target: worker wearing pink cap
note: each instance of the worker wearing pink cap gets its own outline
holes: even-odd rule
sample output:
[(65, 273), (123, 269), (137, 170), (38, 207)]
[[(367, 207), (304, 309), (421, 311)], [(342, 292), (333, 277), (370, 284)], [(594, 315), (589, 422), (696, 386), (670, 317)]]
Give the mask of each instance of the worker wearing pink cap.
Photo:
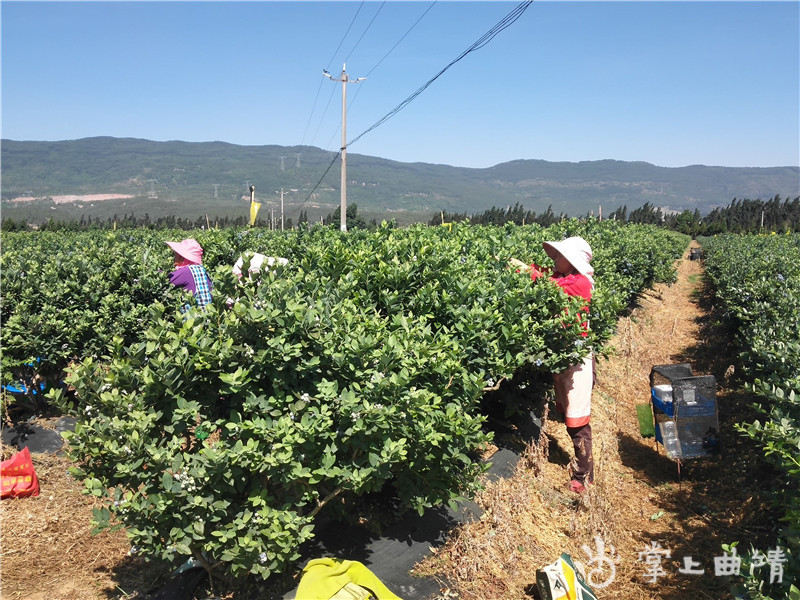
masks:
[(175, 269), (170, 275), (169, 282), (175, 286), (192, 292), (199, 307), (204, 307), (212, 301), (211, 290), (213, 285), (210, 278), (202, 264), (203, 249), (195, 239), (188, 238), (178, 242), (165, 242), (174, 251), (174, 263)]

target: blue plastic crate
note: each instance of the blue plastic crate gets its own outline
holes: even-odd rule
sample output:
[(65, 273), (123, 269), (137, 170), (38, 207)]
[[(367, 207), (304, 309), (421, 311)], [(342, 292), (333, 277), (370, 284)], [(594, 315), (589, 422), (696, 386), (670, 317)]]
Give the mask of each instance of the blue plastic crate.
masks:
[(670, 402), (664, 401), (657, 397), (655, 390), (651, 389), (652, 403), (655, 409), (660, 411), (670, 417), (674, 417), (674, 406), (673, 402), (669, 401)]
[[(668, 420), (674, 421), (681, 451), (680, 458), (689, 458), (705, 456), (715, 453), (719, 448), (719, 428), (716, 397), (716, 381), (712, 375), (693, 376), (690, 365), (684, 363), (672, 365), (658, 365), (653, 368), (650, 375), (651, 391), (651, 401), (656, 422), (656, 442), (664, 444), (658, 423)], [(672, 391), (672, 400), (663, 400), (656, 392), (656, 385), (670, 384)]]
[[(12, 384), (3, 385), (2, 389), (12, 394), (26, 394), (29, 388), (25, 383), (21, 382), (17, 382)], [(39, 386), (40, 391), (45, 391), (45, 383), (41, 382)], [(33, 395), (37, 395), (37, 389), (35, 388), (31, 390)]]

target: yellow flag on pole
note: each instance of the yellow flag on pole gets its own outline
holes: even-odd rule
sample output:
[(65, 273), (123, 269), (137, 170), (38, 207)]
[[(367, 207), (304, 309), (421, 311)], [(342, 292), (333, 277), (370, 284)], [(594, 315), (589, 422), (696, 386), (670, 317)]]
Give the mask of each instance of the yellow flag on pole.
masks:
[(250, 207), (250, 220), (249, 224), (251, 227), (254, 226), (256, 220), (257, 214), (262, 203), (251, 202)]

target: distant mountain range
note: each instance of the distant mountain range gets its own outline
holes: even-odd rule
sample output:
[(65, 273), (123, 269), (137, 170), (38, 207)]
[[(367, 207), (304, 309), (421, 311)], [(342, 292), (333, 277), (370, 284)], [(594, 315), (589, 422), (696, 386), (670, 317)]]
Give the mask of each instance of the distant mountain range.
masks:
[[(296, 220), (302, 210), (313, 220), (331, 213), (340, 203), (340, 163), (335, 153), (310, 146), (243, 146), (220, 142), (161, 142), (127, 138), (97, 137), (55, 142), (1, 140), (2, 216), (39, 222), (47, 218), (76, 219), (83, 215), (102, 218), (133, 213), (137, 216), (235, 216), (247, 214), (250, 197), (249, 186), (255, 186), (255, 198), (262, 203), (262, 218), (269, 211), (279, 212), (282, 189), (286, 217)], [(658, 167), (648, 163), (605, 160), (573, 163), (538, 160), (516, 160), (481, 169), (422, 163), (405, 163), (347, 152), (347, 199), (367, 218), (395, 218), (401, 223), (426, 220), (442, 211), (473, 214), (491, 208), (518, 204), (539, 214), (551, 206), (554, 212), (576, 217), (601, 210), (606, 214), (625, 204), (630, 210), (648, 203), (673, 210), (698, 209), (704, 215), (717, 206), (727, 206), (735, 198), (768, 199), (778, 195), (785, 199), (800, 196), (800, 167), (740, 168), (695, 165), (677, 168)]]

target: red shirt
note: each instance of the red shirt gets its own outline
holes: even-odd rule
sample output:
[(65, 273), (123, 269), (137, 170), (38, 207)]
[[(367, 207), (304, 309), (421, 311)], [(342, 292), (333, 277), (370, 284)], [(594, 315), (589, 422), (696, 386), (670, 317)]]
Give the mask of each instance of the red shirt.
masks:
[[(585, 299), (587, 303), (580, 311), (578, 318), (580, 320), (580, 314), (588, 315), (589, 309), (588, 303), (591, 299), (592, 285), (591, 281), (583, 274), (577, 273), (567, 275), (563, 275), (556, 273), (549, 279), (560, 287), (570, 296), (579, 296)], [(584, 330), (581, 335), (584, 337), (588, 337), (588, 320), (580, 322)]]
[(587, 302), (591, 300), (592, 285), (589, 279), (585, 276), (579, 273), (567, 275), (562, 275), (556, 272), (550, 279), (565, 291), (569, 296), (582, 296)]

